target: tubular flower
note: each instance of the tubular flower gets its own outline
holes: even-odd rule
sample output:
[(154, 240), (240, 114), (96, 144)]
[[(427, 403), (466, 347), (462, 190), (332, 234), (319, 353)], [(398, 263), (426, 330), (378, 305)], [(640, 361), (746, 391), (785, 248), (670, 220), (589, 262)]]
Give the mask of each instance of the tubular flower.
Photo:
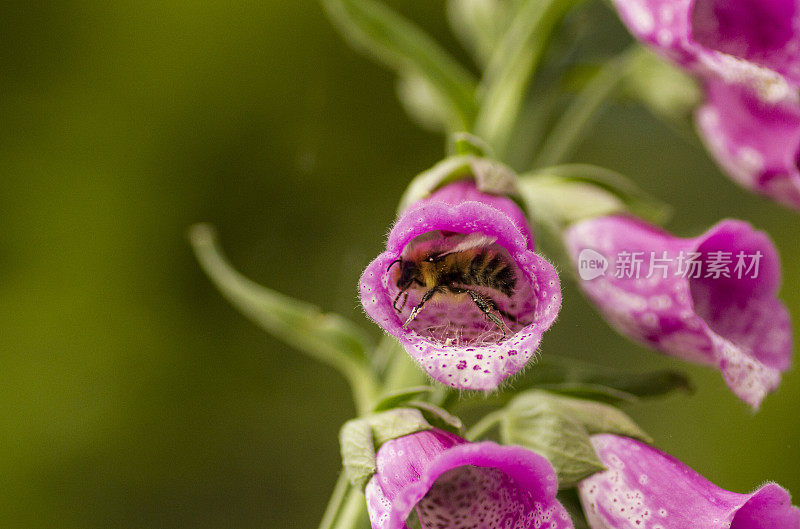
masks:
[(800, 511), (792, 506), (788, 492), (777, 484), (769, 483), (750, 494), (740, 494), (721, 489), (679, 461), (662, 452), (633, 439), (604, 434), (593, 436), (592, 443), (599, 457), (608, 470), (593, 475), (579, 483), (579, 495), (591, 529), (800, 529)]
[(757, 90), (763, 99), (773, 101), (788, 99), (797, 100), (797, 89), (800, 84), (800, 3), (796, 0), (613, 0), (622, 19), (634, 36), (655, 48), (658, 52), (682, 66), (699, 73), (710, 74), (730, 82), (747, 85)]
[(472, 182), (458, 182), (449, 185), (413, 205), (400, 215), (389, 236), (386, 249), (367, 267), (360, 280), (361, 302), (367, 314), (387, 332), (398, 338), (410, 355), (436, 380), (456, 388), (476, 390), (494, 390), (501, 381), (522, 369), (537, 350), (543, 334), (556, 319), (561, 303), (560, 282), (553, 266), (534, 252), (533, 238), (523, 213), (511, 199), (481, 193)]
[(406, 521), (417, 517), (422, 529), (446, 528), (451, 529), (572, 529), (573, 525), (566, 510), (556, 499), (557, 487), (556, 475), (550, 463), (540, 455), (519, 447), (498, 445), (492, 442), (469, 443), (455, 435), (434, 428), (389, 441), (377, 452), (377, 473), (371, 478), (365, 490), (370, 519), (374, 529), (407, 529)]
[(696, 120), (699, 132), (709, 150), (719, 163), (740, 185), (757, 193), (768, 196), (788, 206), (800, 209), (800, 171), (797, 166), (800, 153), (800, 105), (792, 102), (772, 103), (763, 102), (750, 90), (716, 80), (711, 80), (706, 83), (707, 102), (697, 111)]
[(699, 237), (686, 239), (676, 237), (635, 219), (617, 216), (608, 216), (584, 221), (570, 227), (565, 234), (566, 244), (581, 277), (580, 286), (606, 319), (623, 334), (666, 353), (688, 361), (716, 366), (734, 393), (756, 409), (765, 395), (778, 386), (781, 372), (790, 366), (792, 340), (789, 316), (784, 306), (776, 297), (781, 275), (778, 253), (767, 235), (740, 221), (724, 220)]

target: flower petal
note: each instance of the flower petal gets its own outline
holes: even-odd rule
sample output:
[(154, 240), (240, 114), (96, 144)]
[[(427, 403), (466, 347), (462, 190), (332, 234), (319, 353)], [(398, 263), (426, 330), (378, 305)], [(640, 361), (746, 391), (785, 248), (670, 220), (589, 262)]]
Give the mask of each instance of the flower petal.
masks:
[(485, 529), (518, 528), (568, 529), (573, 527), (566, 510), (556, 501), (557, 485), (555, 473), (547, 460), (535, 453), (519, 447), (501, 446), (491, 442), (472, 443), (442, 438), (439, 431), (434, 430), (390, 441), (379, 450), (376, 474), (367, 486), (366, 492), (372, 526), (376, 529), (405, 529), (407, 519), (416, 506), (422, 528), (439, 527), (428, 522), (434, 519), (440, 524), (443, 519), (452, 522), (452, 527), (467, 527), (478, 526)]
[(800, 511), (791, 505), (789, 494), (776, 484), (767, 484), (751, 494), (738, 494), (721, 489), (679, 461), (641, 442), (618, 436), (605, 434), (593, 436), (592, 441), (598, 456), (609, 469), (584, 480), (579, 486), (579, 493), (590, 527), (597, 529), (800, 529)]

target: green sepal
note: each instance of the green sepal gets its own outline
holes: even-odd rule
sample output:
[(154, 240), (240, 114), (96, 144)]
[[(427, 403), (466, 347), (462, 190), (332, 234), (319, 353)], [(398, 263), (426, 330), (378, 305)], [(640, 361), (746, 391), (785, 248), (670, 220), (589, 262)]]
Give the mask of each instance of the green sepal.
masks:
[(462, 434), (464, 426), (460, 419), (441, 408), (432, 404), (420, 401), (409, 401), (407, 405), (416, 408), (433, 427), (449, 431), (456, 434)]
[(389, 392), (381, 396), (374, 408), (375, 413), (395, 408), (424, 394), (434, 392), (435, 388), (431, 386), (416, 386)]
[(381, 446), (388, 441), (433, 428), (440, 428), (458, 432), (461, 428), (460, 420), (430, 404), (418, 402), (409, 402), (406, 407), (393, 409), (350, 420), (342, 426), (339, 437), (342, 460), (345, 474), (352, 484), (363, 489), (376, 470), (376, 455)]
[(477, 136), (466, 132), (457, 132), (448, 136), (447, 143), (447, 150), (449, 154), (454, 156), (463, 155), (473, 155), (479, 157), (494, 157), (491, 148), (484, 140)]
[(447, 184), (461, 180), (473, 179), (478, 189), (489, 194), (517, 196), (519, 192), (517, 188), (517, 175), (511, 168), (495, 160), (471, 154), (449, 156), (431, 168), (417, 175), (411, 182), (402, 196), (398, 210), (399, 214), (416, 202), (431, 195), (434, 191)]
[(534, 400), (526, 403), (525, 407), (515, 407), (507, 409), (500, 423), (501, 438), (504, 443), (518, 445), (541, 454), (552, 464), (558, 477), (559, 487), (566, 488), (574, 486), (583, 479), (605, 468), (593, 449), (587, 430), (577, 422), (553, 406), (546, 400)]
[(596, 472), (604, 469), (591, 444), (590, 436), (597, 433), (612, 433), (648, 441), (652, 440), (627, 415), (615, 408), (604, 403), (562, 396), (543, 391), (535, 390), (523, 393), (514, 398), (503, 411), (500, 421), (501, 439), (506, 443), (519, 445), (537, 452), (547, 458), (555, 468), (561, 488), (569, 488)]
[(376, 471), (376, 452), (371, 427), (367, 422), (360, 420), (351, 420), (344, 424), (339, 432), (340, 449), (344, 472), (351, 484), (362, 489)]
[(564, 227), (581, 220), (604, 215), (629, 213), (657, 224), (663, 224), (671, 216), (671, 208), (642, 191), (626, 177), (614, 171), (596, 166), (584, 164), (570, 164), (541, 169), (519, 177), (519, 191), (533, 218), (552, 226)]

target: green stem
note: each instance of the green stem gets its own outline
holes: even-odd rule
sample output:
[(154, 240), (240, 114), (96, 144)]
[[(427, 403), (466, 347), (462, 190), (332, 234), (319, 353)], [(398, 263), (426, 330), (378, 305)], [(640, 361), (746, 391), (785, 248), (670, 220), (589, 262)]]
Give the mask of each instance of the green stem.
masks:
[(366, 413), (373, 406), (378, 393), (378, 384), (364, 356), (370, 345), (359, 328), (338, 315), (321, 313), (315, 306), (290, 298), (253, 282), (234, 269), (224, 257), (213, 228), (204, 224), (197, 224), (190, 231), (190, 240), (200, 264), (224, 296), (243, 313), (271, 334), (312, 357), (337, 369), (350, 383), (359, 414)]
[(345, 472), (341, 472), (333, 491), (320, 523), (319, 529), (330, 529), (335, 521), (338, 513), (341, 511), (347, 493), (350, 487), (350, 484)]
[(614, 92), (627, 73), (630, 65), (634, 59), (642, 51), (638, 45), (606, 63), (594, 77), (579, 93), (560, 118), (545, 141), (535, 162), (533, 167), (545, 167), (562, 163), (572, 152), (577, 146), (590, 126), (594, 123), (605, 103)]
[(350, 487), (337, 520), (331, 529), (357, 529), (367, 524), (367, 518), (366, 501), (363, 493), (354, 487)]
[(468, 430), (466, 434), (466, 438), (471, 441), (475, 441), (490, 431), (500, 422), (503, 414), (503, 410), (497, 410), (499, 411), (492, 412), (486, 415)]
[(501, 159), (506, 153), (509, 141), (528, 87), (543, 57), (550, 35), (564, 15), (580, 0), (523, 0), (510, 27), (492, 55), (483, 78), (480, 90), (483, 95), (475, 127), (476, 134), (488, 142)]

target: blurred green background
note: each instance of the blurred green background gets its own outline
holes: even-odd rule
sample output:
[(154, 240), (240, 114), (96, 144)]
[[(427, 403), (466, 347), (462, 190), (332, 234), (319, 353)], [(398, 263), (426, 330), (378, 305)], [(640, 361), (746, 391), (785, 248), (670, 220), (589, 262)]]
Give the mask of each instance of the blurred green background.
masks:
[[(415, 128), (396, 101), (393, 75), (350, 50), (329, 24), (315, 0), (274, 1), (176, 2), (86, 0), (2, 3), (0, 191), (0, 526), (39, 528), (316, 527), (338, 470), (337, 429), (354, 412), (344, 382), (331, 370), (296, 354), (236, 313), (201, 274), (185, 241), (187, 226), (200, 220), (215, 223), (233, 264), (259, 282), (357, 320), (377, 336), (358, 306), (355, 287), (360, 271), (380, 249), (400, 195), (411, 176), (435, 163), (444, 154), (442, 137)], [(800, 216), (743, 192), (721, 175), (695, 141), (679, 137), (641, 108), (628, 103), (606, 113), (575, 158), (621, 170), (677, 208), (672, 230), (690, 236), (723, 217), (741, 217), (770, 232), (783, 253), (785, 285), (781, 294), (800, 324)], [(781, 483), (800, 497), (800, 374), (794, 369), (755, 416), (731, 394), (716, 371), (687, 366), (699, 388), (693, 399), (683, 395), (629, 409), (662, 446), (725, 488), (745, 492), (770, 479)], [(543, 354), (577, 356), (636, 368), (678, 366), (614, 334), (570, 284), (566, 284), (563, 315), (543, 341)], [(447, 30), (442, 1), (400, 0), (389, 2), (433, 33), (461, 58), (467, 59)], [(601, 7), (593, 20), (608, 43), (628, 39), (617, 21)]]

